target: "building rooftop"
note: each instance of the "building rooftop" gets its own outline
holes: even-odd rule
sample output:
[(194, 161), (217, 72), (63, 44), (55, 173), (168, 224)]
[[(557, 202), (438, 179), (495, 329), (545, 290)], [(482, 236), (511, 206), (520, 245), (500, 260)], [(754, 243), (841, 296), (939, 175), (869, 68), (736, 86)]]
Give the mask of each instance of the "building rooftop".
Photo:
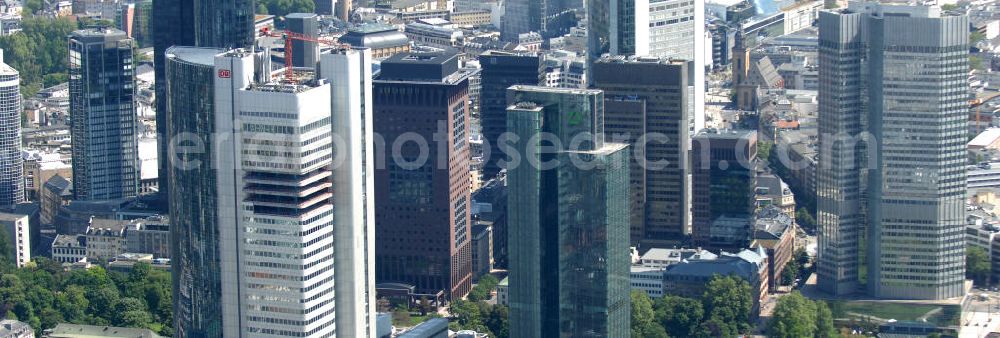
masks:
[(0, 213), (0, 222), (11, 222), (19, 220), (25, 217), (27, 217), (26, 215), (11, 213)]
[(89, 28), (75, 31), (70, 34), (70, 38), (79, 40), (82, 42), (92, 42), (115, 41), (123, 40), (128, 38), (127, 34), (123, 31), (113, 28)]
[(166, 52), (167, 58), (174, 58), (181, 61), (192, 64), (206, 66), (214, 66), (214, 60), (217, 55), (227, 52), (226, 50), (218, 48), (195, 47), (176, 46), (169, 48)]
[(54, 328), (46, 330), (45, 337), (58, 338), (97, 338), (101, 337), (114, 338), (158, 338), (162, 337), (152, 331), (147, 329), (129, 328), (104, 326), (84, 325), (61, 323)]
[(32, 332), (33, 334), (33, 329), (26, 323), (15, 320), (4, 319), (6, 320), (0, 320), (0, 337), (20, 337), (20, 334), (27, 332)]
[(783, 236), (784, 232), (791, 228), (794, 223), (793, 219), (775, 205), (769, 205), (758, 212), (754, 225), (755, 229), (754, 238), (759, 239), (779, 239)]
[(85, 242), (85, 237), (78, 235), (57, 235), (53, 241), (52, 246), (55, 247), (82, 247)]
[(993, 143), (1000, 139), (1000, 128), (988, 128), (982, 132), (970, 141), (968, 143), (968, 147), (985, 147), (989, 146)]

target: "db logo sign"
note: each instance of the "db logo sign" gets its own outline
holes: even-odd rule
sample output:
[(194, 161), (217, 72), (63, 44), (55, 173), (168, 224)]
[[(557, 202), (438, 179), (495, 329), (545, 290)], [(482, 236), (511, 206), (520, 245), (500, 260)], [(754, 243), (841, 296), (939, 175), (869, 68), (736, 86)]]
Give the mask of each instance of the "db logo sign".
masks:
[(222, 69), (218, 71), (218, 77), (221, 78), (230, 78), (231, 76), (231, 71), (227, 69)]

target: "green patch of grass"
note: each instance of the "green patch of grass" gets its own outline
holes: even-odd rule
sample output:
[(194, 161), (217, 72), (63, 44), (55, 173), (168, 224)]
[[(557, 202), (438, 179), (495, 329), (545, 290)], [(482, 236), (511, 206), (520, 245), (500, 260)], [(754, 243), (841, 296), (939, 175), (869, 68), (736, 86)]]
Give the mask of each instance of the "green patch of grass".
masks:
[(829, 302), (834, 318), (851, 318), (862, 319), (866, 316), (870, 316), (888, 320), (893, 319), (900, 321), (915, 321), (932, 311), (940, 309), (926, 318), (928, 322), (940, 326), (947, 326), (958, 325), (960, 314), (959, 306), (949, 305), (938, 305), (904, 304), (862, 301), (848, 302), (840, 301)]

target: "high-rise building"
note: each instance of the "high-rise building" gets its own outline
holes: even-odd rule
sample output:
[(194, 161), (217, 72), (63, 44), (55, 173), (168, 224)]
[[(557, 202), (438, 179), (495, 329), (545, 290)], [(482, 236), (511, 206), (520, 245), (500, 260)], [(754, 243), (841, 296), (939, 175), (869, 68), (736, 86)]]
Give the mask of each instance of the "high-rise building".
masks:
[(582, 1), (576, 0), (508, 0), (505, 4), (501, 33), (501, 37), (506, 41), (517, 41), (521, 34), (532, 32), (540, 33), (545, 38), (557, 37), (568, 33), (570, 28), (576, 26), (576, 11), (581, 9)]
[[(173, 46), (187, 46), (210, 47), (227, 49), (249, 47), (253, 45), (255, 36), (254, 0), (219, 0), (207, 1), (185, 0), (156, 0), (151, 4), (152, 10), (150, 27), (154, 49), (155, 91), (158, 98), (166, 98), (165, 87), (167, 81), (165, 77), (166, 50)], [(166, 99), (156, 100), (156, 125), (159, 168), (158, 173), (165, 173), (169, 171), (169, 164), (168, 146), (174, 136), (167, 133)], [(169, 178), (165, 175), (159, 174), (159, 191), (167, 195), (169, 188)]]
[(136, 197), (139, 183), (138, 162), (137, 117), (135, 102), (136, 89), (133, 40), (129, 39), (124, 32), (114, 29), (88, 29), (73, 32), (69, 39), (69, 81), (71, 125), (73, 188), (75, 198), (79, 200), (93, 200)]
[[(594, 13), (608, 18), (599, 17), (598, 22), (607, 21), (607, 33), (593, 35), (590, 39), (607, 39), (607, 52), (613, 55), (662, 57), (689, 61), (689, 107), (690, 129), (694, 134), (704, 128), (705, 121), (704, 108), (706, 60), (705, 53), (705, 1), (683, 0), (651, 1), (647, 0), (614, 0), (609, 4), (595, 5), (610, 7), (606, 14)], [(609, 3), (607, 0), (588, 0), (592, 4), (596, 2)], [(597, 42), (590, 41), (591, 45), (598, 46)], [(596, 60), (601, 55), (595, 55), (592, 60)]]
[[(517, 85), (509, 88), (508, 129), (520, 137), (510, 140), (512, 165), (508, 170), (509, 279), (510, 333), (511, 337), (625, 337), (629, 335), (629, 273), (628, 240), (629, 152), (627, 144), (604, 142), (603, 93), (598, 90), (568, 89)], [(545, 145), (553, 143), (564, 145), (554, 149)]]
[(340, 2), (336, 0), (314, 0), (314, 11), (316, 14), (329, 16), (335, 14), (335, 8), (336, 4)]
[[(177, 337), (193, 337), (222, 336), (222, 288), (219, 269), (221, 264), (218, 220), (221, 216), (218, 204), (220, 189), (216, 182), (218, 174), (214, 167), (216, 151), (207, 136), (217, 134), (215, 107), (215, 73), (214, 57), (225, 51), (221, 49), (207, 48), (174, 47), (166, 51), (164, 106), (167, 110), (157, 116), (169, 116), (166, 132), (178, 138), (173, 146), (168, 146), (170, 159), (160, 158), (170, 162), (166, 176), (174, 189), (169, 189), (172, 240), (171, 238), (175, 332)], [(188, 150), (184, 146), (195, 146), (201, 143), (205, 148)], [(181, 137), (188, 139), (182, 143)]]
[(483, 137), (489, 148), (489, 158), (484, 158), (483, 179), (487, 180), (495, 176), (500, 170), (498, 163), (504, 156), (498, 147), (499, 138), (506, 130), (507, 88), (513, 85), (539, 85), (541, 75), (541, 56), (534, 54), (526, 54), (495, 51), (488, 51), (478, 57), (481, 66), (480, 117)]
[(873, 297), (913, 299), (942, 299), (963, 295), (965, 250), (962, 238), (965, 216), (965, 154), (968, 83), (968, 17), (946, 16), (939, 7), (883, 5), (875, 3), (852, 3), (847, 9), (821, 12), (819, 22), (819, 165), (817, 169), (818, 243), (817, 271), (820, 289), (835, 295), (855, 293), (866, 283), (868, 294)]
[(752, 217), (755, 211), (756, 166), (757, 136), (755, 131), (741, 130), (717, 130), (707, 129), (693, 137), (691, 155), (692, 187), (692, 236), (696, 245), (714, 250), (738, 251), (750, 245)]
[(179, 138), (170, 147), (175, 162), (171, 167), (172, 260), (175, 292), (175, 328), (178, 337), (227, 336), (374, 337), (373, 176), (370, 110), (370, 53), (366, 50), (340, 50), (322, 56), (323, 74), (297, 73), (294, 83), (271, 81), (269, 59), (263, 53), (191, 47), (173, 47), (167, 53), (169, 131)]
[(605, 102), (604, 123), (605, 132), (616, 141), (629, 143), (634, 154), (630, 161), (630, 207), (631, 241), (634, 245), (642, 241), (659, 244), (678, 243), (687, 231), (689, 197), (688, 158), (689, 142), (688, 115), (688, 62), (654, 58), (618, 57), (604, 57), (592, 66), (592, 87), (603, 90)]
[(335, 4), (335, 16), (342, 21), (349, 22), (350, 18), (351, 11), (353, 8), (352, 4), (352, 0), (337, 0)]
[(375, 130), (385, 140), (376, 143), (376, 151), (386, 162), (376, 170), (376, 234), (377, 279), (381, 282), (399, 282), (414, 285), (419, 293), (433, 293), (443, 291), (453, 299), (464, 297), (471, 289), (470, 152), (468, 137), (468, 79), (474, 72), (459, 68), (458, 54), (452, 52), (423, 54), (398, 54), (381, 63), (381, 74), (374, 83)]
[[(311, 41), (306, 41), (298, 39), (294, 39), (291, 43), (293, 53), (291, 62), (294, 67), (303, 67), (316, 68), (319, 57), (319, 48), (318, 43)], [(317, 15), (313, 13), (292, 13), (285, 16), (287, 30), (291, 32), (310, 37), (316, 38), (319, 33), (319, 19)]]
[(3, 51), (0, 49), (0, 209), (10, 209), (25, 199), (23, 158), (21, 151), (22, 142), (21, 135), (21, 128), (22, 100), (20, 92), (20, 79), (19, 72), (10, 66), (3, 62)]

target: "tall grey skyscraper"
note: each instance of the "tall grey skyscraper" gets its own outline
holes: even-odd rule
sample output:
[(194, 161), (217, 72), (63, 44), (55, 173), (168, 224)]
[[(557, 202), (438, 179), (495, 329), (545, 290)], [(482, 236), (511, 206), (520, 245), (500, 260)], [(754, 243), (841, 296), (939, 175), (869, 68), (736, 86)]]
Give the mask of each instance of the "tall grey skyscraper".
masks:
[[(966, 122), (967, 118), (968, 18), (960, 16), (945, 16), (938, 7), (880, 5), (876, 3), (853, 3), (845, 10), (821, 12), (820, 17), (819, 65), (820, 69), (819, 107), (820, 157), (817, 180), (819, 240), (817, 264), (820, 288), (837, 296), (859, 291), (866, 282), (868, 294), (875, 297), (913, 299), (941, 299), (963, 295), (964, 278), (965, 162)], [(867, 274), (859, 272), (866, 266)]]
[[(597, 90), (562, 89), (530, 86), (512, 86), (509, 93), (508, 130), (519, 137), (507, 143), (513, 150), (508, 176), (508, 205), (510, 284), (510, 335), (514, 337), (537, 338), (544, 337), (627, 337), (629, 333), (629, 260), (627, 256), (629, 231), (629, 150), (627, 144), (604, 142), (603, 93)], [(550, 141), (570, 146), (554, 151), (541, 150)]]
[[(316, 68), (319, 57), (319, 45), (315, 42), (295, 39), (291, 43), (293, 53), (291, 61), (294, 67), (303, 67)], [(285, 18), (288, 31), (299, 34), (315, 38), (319, 35), (319, 19), (317, 15), (313, 13), (290, 13)]]
[(189, 0), (155, 0), (152, 5), (154, 15), (150, 15), (153, 38), (155, 75), (157, 139), (158, 143), (159, 190), (166, 195), (169, 189), (169, 178), (164, 174), (169, 172), (167, 148), (172, 136), (167, 133), (166, 98), (165, 87), (167, 81), (165, 77), (166, 50), (173, 46), (187, 46), (210, 47), (227, 49), (249, 47), (253, 45), (255, 36), (254, 0), (213, 0), (209, 1)]
[(170, 190), (173, 240), (176, 332), (178, 337), (232, 336), (237, 337), (374, 337), (374, 228), (371, 105), (371, 58), (369, 50), (340, 50), (321, 56), (322, 74), (298, 73), (294, 83), (271, 81), (269, 59), (264, 53), (191, 47), (173, 47), (167, 53), (169, 129), (176, 135), (169, 154), (176, 157), (169, 176), (175, 189)]
[(75, 199), (86, 200), (109, 199), (133, 197), (137, 194), (139, 180), (138, 165), (137, 116), (135, 104), (136, 89), (133, 56), (134, 42), (127, 37), (125, 32), (114, 29), (89, 29), (72, 32), (69, 41), (69, 80), (71, 127), (73, 185)]
[(690, 187), (688, 160), (690, 134), (687, 122), (690, 115), (688, 109), (688, 61), (654, 58), (617, 57), (606, 57), (597, 61), (592, 67), (592, 87), (605, 91), (605, 132), (611, 137), (623, 137), (619, 140), (630, 143), (633, 154), (631, 162), (631, 183), (630, 198), (632, 243), (644, 242), (660, 245), (677, 244), (684, 236), (688, 220), (687, 211), (690, 204), (688, 191)]
[(0, 49), (0, 208), (7, 209), (24, 200), (23, 160), (21, 152), (21, 115), (23, 110), (20, 89), (20, 79), (19, 72), (3, 62), (3, 51)]

